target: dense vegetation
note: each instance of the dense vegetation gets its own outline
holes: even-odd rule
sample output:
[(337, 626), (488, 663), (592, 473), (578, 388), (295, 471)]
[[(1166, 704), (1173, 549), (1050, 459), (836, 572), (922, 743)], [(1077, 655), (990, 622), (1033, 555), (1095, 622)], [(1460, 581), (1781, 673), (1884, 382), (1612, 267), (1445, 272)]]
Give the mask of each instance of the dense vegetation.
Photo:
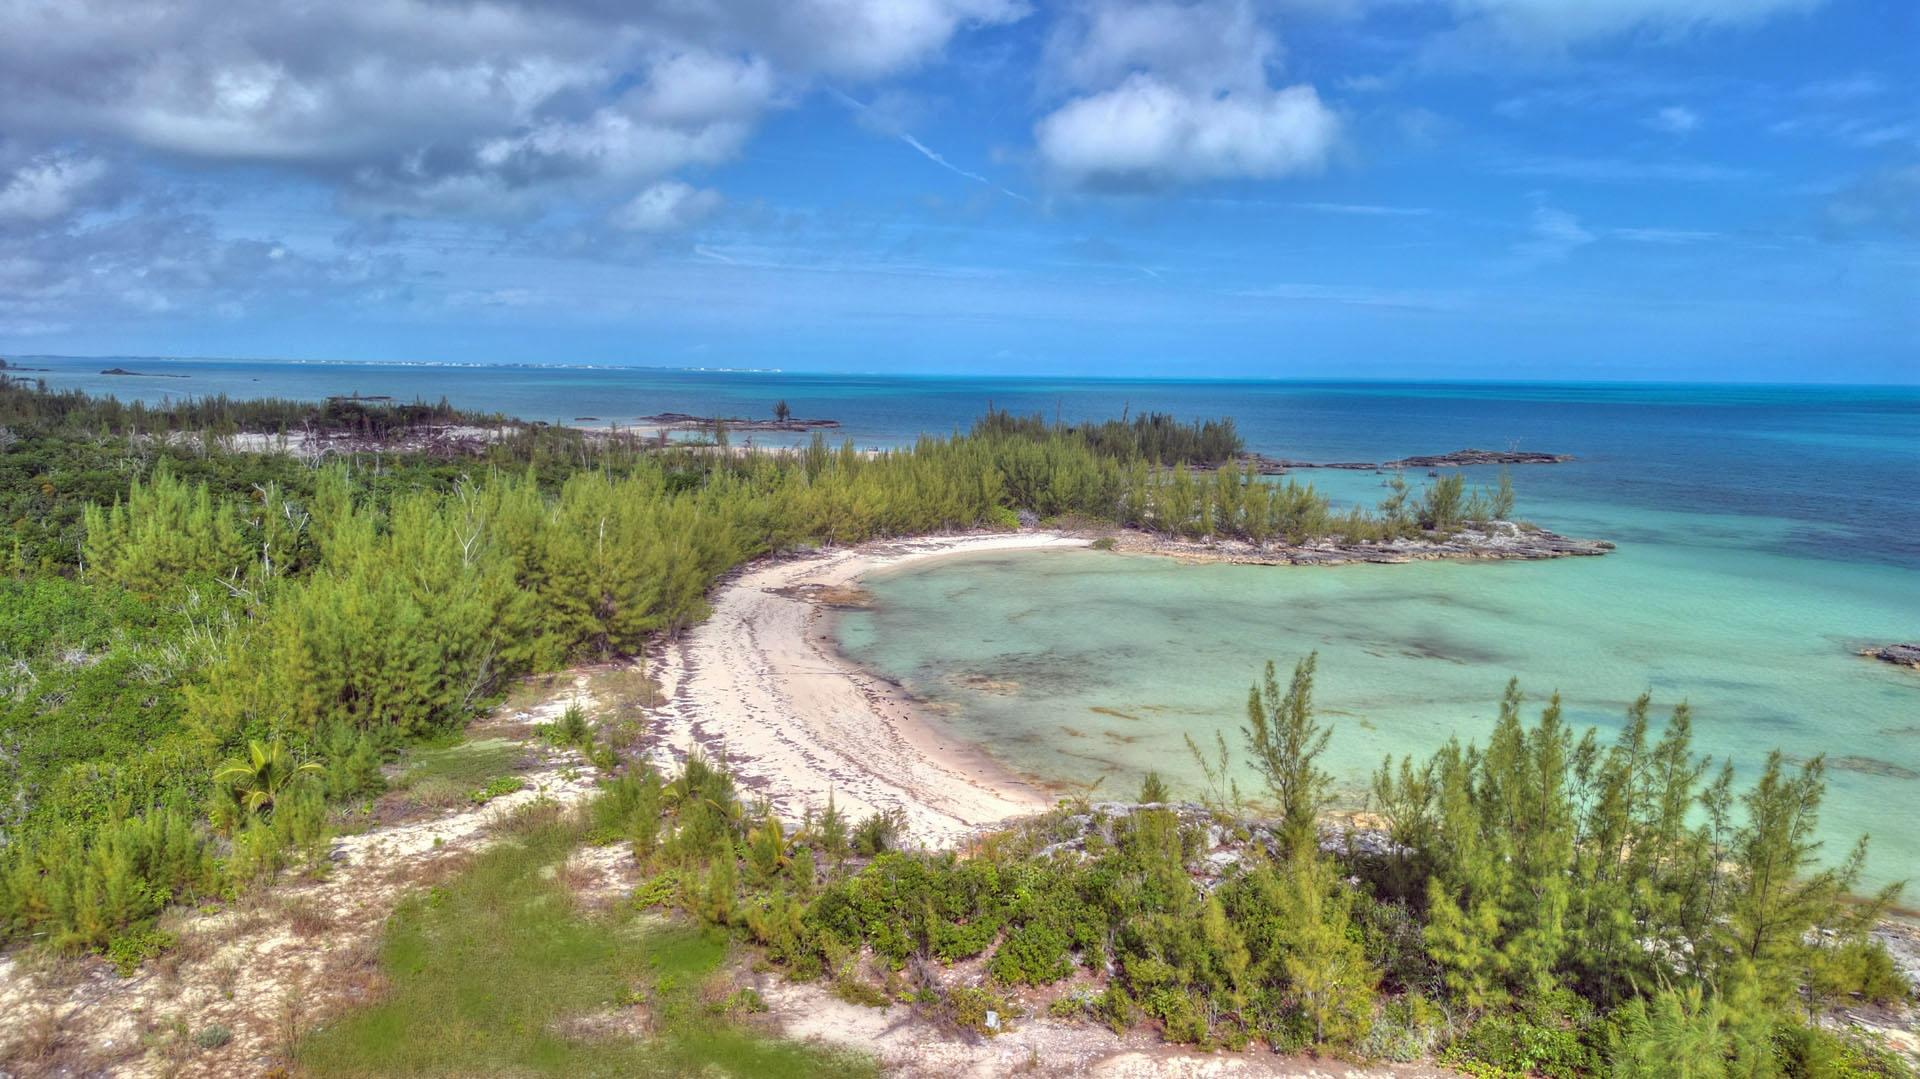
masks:
[[(0, 808), (0, 933), (139, 954), (153, 945), (142, 929), (168, 903), (234, 892), (322, 844), (327, 805), (377, 786), (379, 761), (405, 741), (458, 727), (518, 675), (585, 658), (629, 653), (702, 617), (711, 582), (744, 559), (798, 545), (1017, 523), (1016, 511), (1114, 521), (1182, 534), (1315, 539), (1334, 529), (1391, 535), (1418, 528), (1402, 491), (1380, 512), (1335, 516), (1310, 486), (1268, 484), (1228, 466), (1205, 478), (1155, 462), (1238, 445), (1229, 424), (1178, 424), (1159, 416), (1083, 430), (1013, 422), (995, 413), (970, 434), (873, 456), (814, 442), (796, 455), (749, 455), (591, 439), (578, 432), (525, 428), (469, 458), (371, 452), (314, 465), (283, 456), (227, 452), (218, 437), (155, 437), (200, 423), (327, 423), (339, 404), (189, 402), (167, 411), (12, 386), (0, 395), (6, 577), (0, 579), (0, 772), (10, 796)], [(261, 779), (222, 764), (252, 759), (256, 744), (267, 754)], [(244, 796), (263, 782), (275, 787), (271, 800)]]
[(975, 434), (1016, 435), (1041, 439), (1059, 435), (1081, 442), (1099, 455), (1125, 460), (1140, 459), (1156, 464), (1214, 466), (1241, 456), (1245, 447), (1231, 418), (1211, 419), (1187, 424), (1168, 414), (1151, 412), (1132, 417), (1077, 425), (1050, 423), (1041, 416), (1017, 416), (991, 407), (974, 427)]
[(183, 398), (160, 407), (90, 395), (80, 391), (54, 391), (26, 379), (0, 378), (0, 423), (47, 429), (75, 429), (97, 434), (207, 433), (217, 437), (241, 432), (348, 431), (372, 437), (385, 437), (422, 425), (459, 423), (480, 426), (503, 426), (510, 422), (500, 415), (465, 412), (452, 407), (444, 398), (436, 403), (398, 403), (382, 398), (334, 397), (320, 403), (281, 398), (232, 399), (223, 394)]
[[(1388, 762), (1374, 784), (1389, 844), (1319, 831), (1330, 778), (1315, 762), (1331, 733), (1314, 715), (1310, 658), (1283, 689), (1271, 675), (1250, 697), (1243, 749), (1263, 781), (1267, 815), (1228, 800), (1207, 811), (1164, 804), (1165, 784), (1149, 775), (1138, 806), (1070, 802), (1045, 817), (978, 842), (967, 857), (890, 850), (899, 824), (885, 814), (850, 823), (830, 803), (791, 834), (764, 808), (745, 805), (724, 770), (698, 757), (670, 780), (643, 769), (625, 770), (593, 808), (597, 841), (626, 841), (650, 875), (635, 902), (671, 906), (755, 943), (794, 979), (828, 978), (841, 996), (868, 1003), (913, 1002), (984, 1033), (1018, 1015), (1027, 989), (1076, 980), (1045, 1007), (1123, 1029), (1148, 1023), (1173, 1042), (1407, 1060), (1430, 1056), (1480, 1075), (1807, 1076), (1911, 1074), (1899, 1057), (1813, 1023), (1836, 1000), (1895, 1000), (1909, 991), (1867, 931), (1897, 890), (1860, 903), (1847, 898), (1865, 844), (1839, 868), (1820, 866), (1812, 833), (1824, 785), (1819, 761), (1789, 770), (1777, 755), (1745, 792), (1692, 753), (1688, 712), (1681, 706), (1656, 739), (1642, 698), (1613, 745), (1567, 729), (1553, 700), (1528, 724), (1512, 686), (1485, 746), (1452, 744), (1425, 762)], [(942, 974), (951, 963), (982, 962), (984, 986)], [(1235, 853), (1224, 866), (1206, 858), (1217, 839)]]

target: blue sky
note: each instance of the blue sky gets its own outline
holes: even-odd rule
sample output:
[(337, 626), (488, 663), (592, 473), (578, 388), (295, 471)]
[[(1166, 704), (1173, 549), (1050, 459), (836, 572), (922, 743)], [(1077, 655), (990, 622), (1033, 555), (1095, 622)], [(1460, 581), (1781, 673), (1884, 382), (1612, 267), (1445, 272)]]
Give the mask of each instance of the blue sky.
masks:
[(1920, 7), (1909, 0), (1085, 0), (680, 0), (530, 4), (374, 0), (353, 4), (0, 0), (10, 32), (0, 39), (0, 352), (619, 363), (872, 371), (1191, 375), (1920, 381)]

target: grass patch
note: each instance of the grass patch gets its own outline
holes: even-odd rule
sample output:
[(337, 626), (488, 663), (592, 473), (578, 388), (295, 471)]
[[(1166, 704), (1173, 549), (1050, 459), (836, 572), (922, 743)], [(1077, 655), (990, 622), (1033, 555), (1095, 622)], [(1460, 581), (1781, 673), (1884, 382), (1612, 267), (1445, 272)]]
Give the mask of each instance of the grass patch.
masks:
[[(575, 823), (530, 816), (529, 823), (479, 856), (465, 874), (404, 903), (390, 921), (381, 959), (391, 989), (385, 1001), (312, 1033), (299, 1047), (295, 1062), (306, 1075), (485, 1074), (811, 1076), (873, 1074), (866, 1061), (772, 1040), (732, 1025), (699, 1000), (698, 989), (724, 962), (729, 944), (720, 934), (661, 926), (625, 912), (603, 919), (580, 914), (551, 868), (561, 864), (583, 835)], [(652, 1038), (575, 1039), (558, 1032), (568, 1019), (602, 1013), (635, 999), (646, 1000), (658, 1033)]]
[(522, 747), (507, 739), (488, 738), (442, 746), (423, 746), (410, 754), (405, 767), (395, 784), (395, 789), (412, 790), (443, 783), (468, 790), (483, 786), (493, 778), (514, 771), (522, 756)]

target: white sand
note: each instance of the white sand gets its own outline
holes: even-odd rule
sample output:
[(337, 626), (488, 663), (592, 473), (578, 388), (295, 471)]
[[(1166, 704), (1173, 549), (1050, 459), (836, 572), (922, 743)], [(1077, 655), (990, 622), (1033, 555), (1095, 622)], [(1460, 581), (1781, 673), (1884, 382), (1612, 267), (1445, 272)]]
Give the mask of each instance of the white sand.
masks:
[(767, 797), (782, 817), (796, 821), (810, 808), (818, 812), (832, 791), (837, 807), (855, 818), (895, 807), (905, 812), (912, 840), (930, 846), (950, 845), (983, 827), (1048, 807), (1053, 799), (919, 714), (897, 687), (841, 658), (821, 621), (826, 609), (803, 594), (807, 587), (847, 587), (874, 569), (962, 553), (1086, 545), (1088, 541), (1049, 532), (925, 538), (875, 543), (753, 565), (717, 590), (710, 619), (650, 654), (649, 669), (670, 701), (657, 711), (667, 748), (680, 757), (696, 746), (723, 753), (750, 797)]

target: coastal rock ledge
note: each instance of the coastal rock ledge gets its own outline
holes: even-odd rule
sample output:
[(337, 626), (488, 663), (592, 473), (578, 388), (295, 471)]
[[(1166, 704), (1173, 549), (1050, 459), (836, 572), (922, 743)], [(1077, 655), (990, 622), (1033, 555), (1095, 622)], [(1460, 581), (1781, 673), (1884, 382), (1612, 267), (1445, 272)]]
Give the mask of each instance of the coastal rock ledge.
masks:
[(1920, 670), (1920, 644), (1910, 643), (1897, 643), (1874, 647), (1861, 650), (1862, 655), (1893, 664)]
[(1360, 563), (1391, 564), (1433, 560), (1536, 560), (1604, 555), (1616, 548), (1611, 541), (1576, 539), (1533, 526), (1493, 520), (1481, 526), (1397, 540), (1373, 542), (1346, 542), (1330, 539), (1298, 545), (1277, 541), (1261, 545), (1234, 539), (1198, 540), (1177, 539), (1128, 529), (1110, 535), (1115, 550), (1162, 555), (1190, 561), (1269, 565), (1338, 565)]

